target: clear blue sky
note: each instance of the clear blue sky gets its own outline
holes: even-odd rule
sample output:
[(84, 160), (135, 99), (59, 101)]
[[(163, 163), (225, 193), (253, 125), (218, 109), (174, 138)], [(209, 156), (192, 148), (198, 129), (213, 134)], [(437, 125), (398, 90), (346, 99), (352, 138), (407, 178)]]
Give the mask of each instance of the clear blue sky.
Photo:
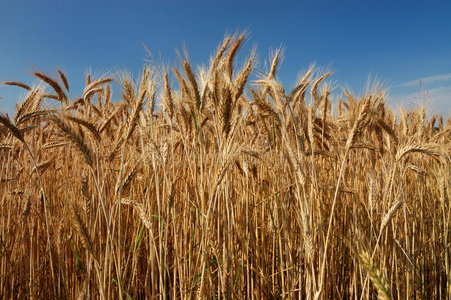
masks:
[[(451, 112), (451, 1), (282, 1), (106, 1), (44, 0), (38, 1), (0, 0), (0, 81), (22, 81), (31, 85), (34, 81), (29, 71), (38, 71), (55, 74), (57, 66), (67, 72), (74, 96), (81, 93), (84, 76), (90, 68), (95, 75), (124, 68), (136, 74), (140, 71), (147, 57), (143, 45), (147, 45), (156, 58), (161, 54), (161, 61), (172, 64), (178, 62), (174, 49), (181, 49), (186, 45), (193, 63), (206, 63), (226, 33), (238, 30), (247, 30), (251, 33), (246, 47), (240, 55), (247, 56), (252, 47), (256, 46), (262, 64), (268, 57), (268, 50), (283, 46), (286, 54), (278, 76), (286, 88), (292, 87), (299, 72), (306, 69), (313, 61), (332, 70), (337, 84), (348, 86), (357, 92), (363, 88), (369, 76), (385, 80), (385, 86), (390, 88), (390, 103), (395, 106), (401, 102), (408, 105), (418, 100), (419, 81), (421, 77), (432, 98), (431, 110), (447, 117)], [(0, 111), (12, 111), (16, 100), (24, 93), (19, 88), (0, 85)]]

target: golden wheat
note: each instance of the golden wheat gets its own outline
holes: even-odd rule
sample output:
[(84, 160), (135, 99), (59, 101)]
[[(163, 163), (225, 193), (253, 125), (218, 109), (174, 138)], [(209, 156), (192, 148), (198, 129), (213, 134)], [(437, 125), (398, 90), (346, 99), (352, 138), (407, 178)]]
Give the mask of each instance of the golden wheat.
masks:
[[(41, 83), (36, 86), (10, 81), (6, 83), (29, 91), (18, 105), (13, 119), (0, 113), (0, 297), (5, 298), (160, 298), (189, 299), (232, 298), (237, 299), (312, 298), (319, 299), (428, 298), (445, 299), (451, 290), (451, 275), (449, 251), (451, 212), (450, 197), (451, 171), (451, 122), (437, 116), (429, 117), (424, 109), (394, 111), (387, 105), (385, 93), (377, 83), (359, 97), (344, 89), (343, 96), (328, 79), (330, 74), (311, 66), (290, 92), (275, 78), (283, 56), (280, 48), (271, 56), (267, 73), (258, 73), (256, 55), (253, 50), (245, 61), (236, 58), (247, 37), (242, 34), (225, 38), (212, 56), (208, 67), (198, 68), (190, 64), (186, 54), (172, 74), (157, 66), (145, 66), (138, 80), (128, 73), (93, 79), (89, 73), (81, 96), (72, 98), (67, 75), (58, 69), (56, 76), (34, 73)], [(119, 82), (120, 93), (112, 99), (113, 81)], [(59, 103), (58, 109), (48, 109), (53, 103)], [(54, 92), (45, 91), (47, 84)], [(172, 88), (172, 79), (179, 85)]]

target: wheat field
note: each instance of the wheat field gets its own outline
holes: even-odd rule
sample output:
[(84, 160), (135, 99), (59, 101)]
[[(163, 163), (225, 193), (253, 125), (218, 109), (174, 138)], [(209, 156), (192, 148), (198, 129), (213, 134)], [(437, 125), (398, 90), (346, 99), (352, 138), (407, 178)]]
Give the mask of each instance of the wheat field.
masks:
[[(428, 115), (424, 108), (394, 111), (387, 105), (387, 93), (377, 84), (371, 85), (359, 96), (331, 84), (329, 73), (310, 67), (290, 92), (275, 79), (281, 52), (275, 51), (266, 72), (257, 71), (255, 52), (239, 54), (246, 35), (225, 37), (206, 67), (195, 67), (183, 56), (177, 67), (146, 65), (138, 79), (124, 72), (116, 76), (95, 78), (88, 75), (82, 97), (72, 98), (66, 74), (59, 70), (55, 76), (34, 72), (39, 83), (32, 86), (19, 82), (5, 82), (28, 91), (17, 106), (14, 116), (0, 114), (0, 299), (376, 299), (451, 299), (450, 235), (451, 209), (450, 201), (451, 120)], [(248, 59), (237, 69), (237, 56)], [(114, 81), (120, 90), (112, 98)], [(258, 80), (250, 80), (251, 74), (258, 74)]]

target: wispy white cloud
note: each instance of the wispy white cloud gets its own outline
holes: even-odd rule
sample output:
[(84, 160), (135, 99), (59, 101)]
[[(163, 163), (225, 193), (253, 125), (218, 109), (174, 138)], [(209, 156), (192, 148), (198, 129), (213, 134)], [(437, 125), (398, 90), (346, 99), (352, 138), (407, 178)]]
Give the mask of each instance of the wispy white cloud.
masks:
[(422, 78), (421, 78), (402, 83), (396, 86), (397, 87), (410, 87), (419, 86), (419, 82), (421, 79), (421, 81), (424, 85), (451, 80), (451, 73), (446, 73), (448, 74), (443, 74)]
[(418, 105), (424, 106), (429, 109), (429, 114), (438, 114), (447, 117), (451, 116), (451, 84), (449, 85), (444, 85), (429, 89), (418, 91), (407, 91), (395, 93), (391, 93), (389, 100), (390, 104), (395, 107), (399, 105), (403, 106), (407, 108), (414, 108), (420, 106)]
[(435, 112), (446, 116), (450, 116), (451, 112), (451, 86), (443, 86), (429, 90), (431, 97), (431, 110)]

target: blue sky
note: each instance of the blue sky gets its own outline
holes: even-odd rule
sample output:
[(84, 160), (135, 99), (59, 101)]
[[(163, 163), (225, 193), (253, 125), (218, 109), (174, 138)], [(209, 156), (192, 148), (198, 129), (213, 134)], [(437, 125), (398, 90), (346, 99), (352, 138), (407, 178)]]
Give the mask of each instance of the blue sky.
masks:
[[(390, 93), (389, 103), (395, 107), (401, 103), (410, 107), (426, 98), (432, 110), (446, 117), (451, 114), (451, 6), (450, 1), (303, 1), (214, 1), (106, 1), (44, 0), (38, 1), (0, 0), (0, 81), (22, 81), (29, 84), (35, 82), (30, 72), (39, 70), (54, 75), (58, 67), (67, 72), (73, 97), (81, 93), (85, 74), (90, 70), (96, 74), (126, 69), (136, 74), (141, 70), (147, 56), (143, 44), (151, 50), (157, 61), (173, 65), (179, 62), (174, 49), (182, 49), (186, 44), (192, 63), (206, 64), (227, 31), (248, 30), (249, 38), (241, 56), (247, 57), (252, 47), (256, 47), (262, 69), (271, 49), (284, 46), (284, 58), (278, 77), (286, 88), (292, 87), (300, 71), (304, 70), (313, 62), (334, 71), (333, 79), (338, 86), (346, 86), (357, 92), (365, 86), (369, 77), (382, 79)], [(0, 85), (0, 111), (13, 111), (15, 101), (24, 93), (19, 88)], [(427, 97), (420, 91), (419, 78), (429, 93)]]

